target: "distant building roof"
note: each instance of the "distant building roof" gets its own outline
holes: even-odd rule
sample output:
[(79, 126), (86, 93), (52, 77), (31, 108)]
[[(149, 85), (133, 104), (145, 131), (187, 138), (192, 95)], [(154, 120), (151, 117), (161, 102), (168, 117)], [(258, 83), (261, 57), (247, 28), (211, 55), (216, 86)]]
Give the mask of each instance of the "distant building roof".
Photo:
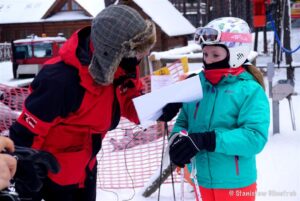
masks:
[(49, 17), (42, 21), (50, 22), (61, 21), (67, 21), (80, 20), (84, 20), (93, 19), (93, 17), (91, 17), (87, 16), (84, 12), (80, 11), (66, 11), (62, 12), (58, 12), (53, 15)]
[(78, 4), (91, 16), (87, 16), (84, 12), (78, 11), (59, 12), (45, 19), (43, 17), (52, 7), (56, 1), (54, 0), (0, 0), (0, 24), (19, 23), (41, 22), (46, 21), (60, 21), (79, 20), (90, 19), (96, 16), (101, 10), (105, 8), (104, 0), (73, 0)]
[[(54, 0), (0, 0), (0, 24), (23, 23), (38, 22), (83, 20), (90, 19), (96, 16), (99, 12), (105, 8), (104, 0), (72, 0), (83, 8), (85, 12), (81, 11), (61, 11), (43, 19), (46, 13), (58, 3)], [(191, 34), (195, 32), (195, 27), (167, 0), (133, 0), (168, 36), (175, 36)]]
[(183, 35), (192, 34), (194, 33), (196, 28), (171, 4), (168, 0), (132, 0), (150, 17), (151, 17), (154, 22), (169, 36), (176, 36)]
[(94, 17), (102, 10), (106, 7), (105, 6), (104, 0), (74, 0), (80, 5), (88, 12)]
[(54, 3), (56, 1), (54, 0), (5, 0), (0, 0), (0, 24), (13, 23), (37, 22), (41, 21), (41, 20), (43, 16)]

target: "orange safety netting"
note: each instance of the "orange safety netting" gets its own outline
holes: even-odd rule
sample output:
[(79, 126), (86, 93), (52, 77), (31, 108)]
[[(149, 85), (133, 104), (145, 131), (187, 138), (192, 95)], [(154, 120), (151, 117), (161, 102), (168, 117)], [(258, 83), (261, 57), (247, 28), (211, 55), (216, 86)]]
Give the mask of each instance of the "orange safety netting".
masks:
[(23, 102), (28, 95), (29, 93), (28, 88), (20, 88), (12, 87), (0, 84), (0, 133), (6, 135), (8, 134), (8, 131), (7, 131), (12, 124), (12, 123), (16, 121), (17, 117), (20, 115), (22, 108)]

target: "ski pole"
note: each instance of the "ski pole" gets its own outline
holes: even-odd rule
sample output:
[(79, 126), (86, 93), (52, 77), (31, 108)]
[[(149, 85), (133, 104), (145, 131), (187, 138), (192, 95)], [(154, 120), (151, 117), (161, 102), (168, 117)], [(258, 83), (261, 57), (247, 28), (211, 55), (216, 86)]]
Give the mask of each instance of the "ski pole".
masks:
[(196, 171), (195, 164), (196, 164), (195, 161), (196, 160), (194, 156), (191, 161), (192, 167), (191, 177), (194, 181), (195, 185), (195, 193), (198, 201), (201, 201), (201, 196), (199, 186), (196, 175), (197, 173), (197, 169)]
[(184, 201), (184, 178), (185, 174), (184, 176), (185, 173), (184, 168), (182, 168), (180, 169), (181, 179), (181, 199), (179, 200)]

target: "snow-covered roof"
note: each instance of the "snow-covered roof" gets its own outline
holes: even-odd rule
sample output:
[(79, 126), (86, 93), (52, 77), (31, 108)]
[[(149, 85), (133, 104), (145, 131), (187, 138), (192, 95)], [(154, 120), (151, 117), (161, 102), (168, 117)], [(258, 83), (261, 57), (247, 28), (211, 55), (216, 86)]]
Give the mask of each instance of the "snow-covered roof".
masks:
[(43, 16), (54, 3), (56, 1), (54, 0), (5, 0), (0, 0), (0, 24), (11, 23), (35, 22), (41, 21), (41, 20)]
[(90, 19), (96, 16), (99, 12), (105, 8), (104, 0), (75, 0), (78, 4), (86, 10), (92, 17), (87, 16), (84, 12), (78, 11), (63, 12), (59, 12), (50, 17), (46, 19), (41, 19), (47, 12), (55, 2), (55, 0), (0, 0), (0, 24), (13, 23), (23, 23), (51, 21), (58, 21), (81, 20)]
[[(88, 16), (82, 11), (77, 11), (59, 12), (45, 19), (41, 19), (49, 10), (55, 2), (55, 0), (0, 0), (0, 24), (15, 23), (20, 23), (58, 21), (82, 20), (91, 19), (96, 16), (99, 12), (105, 8), (104, 0), (73, 0), (86, 10), (92, 17)], [(168, 0), (132, 0), (168, 35), (169, 36), (176, 36), (190, 34), (194, 33), (195, 27), (185, 18), (182, 15)]]
[(202, 50), (201, 46), (194, 43), (192, 43), (188, 45), (183, 47), (171, 49), (166, 51), (160, 52), (152, 52), (150, 56), (151, 58), (152, 56), (155, 60), (166, 59), (179, 59), (183, 57), (192, 58), (198, 58), (202, 59)]
[(132, 0), (150, 17), (151, 17), (154, 22), (169, 36), (176, 36), (183, 35), (192, 34), (195, 32), (195, 28), (177, 9), (167, 0)]
[(36, 42), (49, 42), (53, 41), (60, 42), (66, 41), (66, 39), (67, 38), (58, 36), (56, 37), (42, 37), (35, 36), (32, 38), (30, 38), (15, 40), (14, 43), (21, 43)]
[(58, 12), (48, 18), (47, 17), (44, 21), (48, 22), (61, 21), (67, 21), (80, 20), (84, 20), (91, 19), (94, 17), (90, 17), (83, 13), (85, 12), (82, 11), (61, 11), (63, 12)]
[(102, 10), (106, 7), (105, 6), (104, 0), (74, 0), (81, 6), (94, 17)]

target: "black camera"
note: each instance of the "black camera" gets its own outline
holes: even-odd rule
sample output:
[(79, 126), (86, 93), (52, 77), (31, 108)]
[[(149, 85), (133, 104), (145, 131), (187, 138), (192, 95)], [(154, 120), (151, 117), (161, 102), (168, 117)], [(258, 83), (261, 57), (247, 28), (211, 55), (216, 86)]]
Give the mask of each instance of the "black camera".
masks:
[(17, 192), (7, 189), (3, 189), (5, 190), (0, 191), (0, 201), (21, 201), (19, 197)]

